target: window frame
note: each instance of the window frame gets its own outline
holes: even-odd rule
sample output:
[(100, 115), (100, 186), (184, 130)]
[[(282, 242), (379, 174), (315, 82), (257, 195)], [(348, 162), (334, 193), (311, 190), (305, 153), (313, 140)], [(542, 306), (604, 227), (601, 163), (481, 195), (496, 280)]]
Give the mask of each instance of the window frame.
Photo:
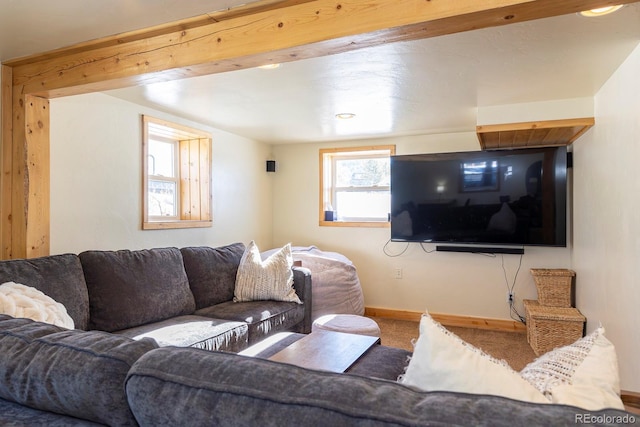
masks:
[[(143, 137), (142, 142), (143, 151), (142, 166), (142, 230), (197, 228), (211, 227), (213, 223), (212, 208), (212, 158), (211, 154), (212, 138), (211, 133), (142, 114)], [(171, 179), (177, 182), (176, 192), (177, 216), (173, 217), (162, 217), (149, 215), (149, 182), (154, 176), (149, 174), (149, 139), (155, 137), (164, 141), (175, 141), (174, 156), (175, 177)], [(165, 176), (161, 179), (169, 181)]]
[[(147, 140), (152, 139), (163, 143), (170, 144), (173, 152), (173, 166), (174, 175), (170, 177), (152, 174), (147, 172), (147, 190), (145, 194), (147, 198), (147, 213), (149, 208), (148, 191), (148, 187), (149, 181), (160, 181), (174, 184), (176, 189), (175, 200), (175, 215), (169, 216), (147, 215), (150, 222), (158, 222), (175, 221), (180, 219), (178, 214), (180, 203), (180, 194), (179, 157), (179, 144), (177, 140), (170, 138), (154, 135), (154, 137), (149, 136)], [(151, 156), (148, 153), (148, 144), (145, 157), (148, 161)], [(150, 166), (147, 162), (146, 167)]]
[[(395, 145), (381, 145), (377, 146), (365, 146), (319, 149), (319, 226), (344, 227), (389, 227), (390, 223), (388, 219), (380, 220), (359, 219), (355, 220), (339, 221), (325, 221), (324, 216), (324, 208), (328, 202), (333, 203), (335, 199), (335, 193), (341, 189), (348, 191), (354, 187), (337, 187), (333, 184), (336, 182), (336, 168), (335, 164), (337, 160), (349, 158), (358, 159), (365, 159), (385, 157), (390, 157), (395, 155)], [(380, 187), (356, 187), (358, 192), (373, 190), (374, 191), (390, 191), (390, 184), (387, 189), (381, 190)]]

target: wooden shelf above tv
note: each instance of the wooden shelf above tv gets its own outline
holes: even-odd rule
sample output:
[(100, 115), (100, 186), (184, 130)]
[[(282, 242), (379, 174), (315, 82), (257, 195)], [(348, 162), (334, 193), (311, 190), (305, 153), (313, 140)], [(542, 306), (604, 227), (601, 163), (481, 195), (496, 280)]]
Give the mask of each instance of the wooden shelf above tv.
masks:
[(572, 143), (594, 125), (595, 121), (593, 117), (585, 118), (541, 121), (491, 125), (481, 125), (476, 128), (478, 138), (482, 149), (487, 150), (538, 147), (559, 146), (568, 145)]

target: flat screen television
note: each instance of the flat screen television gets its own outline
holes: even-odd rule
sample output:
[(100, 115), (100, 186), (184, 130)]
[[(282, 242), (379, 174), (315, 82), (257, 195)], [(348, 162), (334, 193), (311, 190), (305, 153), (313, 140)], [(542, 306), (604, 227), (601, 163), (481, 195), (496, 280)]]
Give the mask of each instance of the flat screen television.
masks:
[(391, 157), (391, 240), (396, 241), (462, 244), (566, 246), (567, 218), (567, 147), (551, 147), (507, 150), (429, 154), (399, 155)]

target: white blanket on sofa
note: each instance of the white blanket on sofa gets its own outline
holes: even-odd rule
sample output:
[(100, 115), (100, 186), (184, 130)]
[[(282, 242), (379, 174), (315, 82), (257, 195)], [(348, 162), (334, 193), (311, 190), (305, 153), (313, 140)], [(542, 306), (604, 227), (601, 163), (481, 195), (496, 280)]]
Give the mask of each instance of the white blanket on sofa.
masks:
[(0, 313), (9, 315), (16, 318), (28, 318), (33, 320), (52, 324), (70, 329), (74, 329), (74, 324), (73, 319), (69, 316), (65, 307), (48, 296), (39, 290), (35, 288), (12, 282), (7, 282), (0, 285)]

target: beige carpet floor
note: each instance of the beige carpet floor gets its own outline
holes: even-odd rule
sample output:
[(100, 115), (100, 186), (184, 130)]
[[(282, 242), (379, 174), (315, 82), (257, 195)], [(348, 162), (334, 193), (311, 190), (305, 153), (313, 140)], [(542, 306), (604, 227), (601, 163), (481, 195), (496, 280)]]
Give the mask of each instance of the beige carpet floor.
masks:
[[(519, 371), (536, 357), (530, 346), (527, 342), (525, 333), (496, 331), (461, 327), (446, 327), (465, 341), (481, 349), (495, 358), (506, 361), (514, 370)], [(419, 323), (412, 321), (398, 320), (376, 317), (371, 317), (379, 324), (381, 331), (381, 339), (382, 345), (406, 349), (412, 352), (413, 348), (412, 341), (418, 338), (419, 332)]]

